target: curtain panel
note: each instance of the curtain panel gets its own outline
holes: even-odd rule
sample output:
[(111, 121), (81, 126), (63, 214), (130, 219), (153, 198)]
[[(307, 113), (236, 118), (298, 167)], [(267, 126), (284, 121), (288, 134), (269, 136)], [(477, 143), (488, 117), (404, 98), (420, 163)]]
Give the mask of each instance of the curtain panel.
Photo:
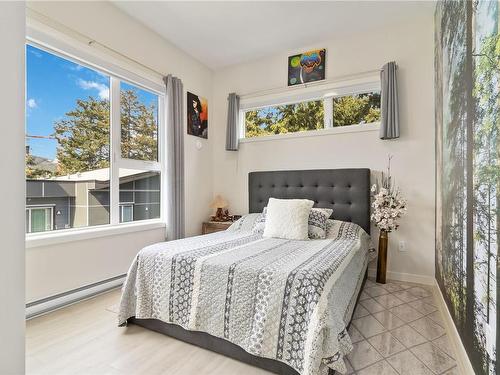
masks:
[(228, 97), (228, 114), (227, 118), (226, 139), (226, 151), (237, 151), (239, 147), (239, 103), (240, 99), (239, 96), (234, 93), (230, 93)]
[(184, 134), (183, 86), (182, 81), (178, 78), (168, 75), (164, 80), (166, 87), (166, 126), (167, 164), (166, 181), (167, 187), (166, 191), (167, 197), (167, 240), (173, 240), (185, 237), (185, 213), (184, 178)]
[(381, 116), (380, 139), (392, 139), (399, 138), (400, 134), (399, 117), (398, 89), (397, 84), (397, 66), (394, 61), (386, 64), (383, 67), (380, 74), (381, 82)]

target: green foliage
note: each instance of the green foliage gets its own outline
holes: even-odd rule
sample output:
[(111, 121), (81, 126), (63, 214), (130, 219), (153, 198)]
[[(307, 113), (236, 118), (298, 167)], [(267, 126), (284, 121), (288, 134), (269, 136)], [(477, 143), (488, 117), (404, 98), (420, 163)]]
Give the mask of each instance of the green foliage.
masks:
[(55, 136), (58, 142), (57, 153), (57, 157), (59, 165), (59, 174), (63, 175), (109, 167), (110, 134), (109, 115), (109, 100), (100, 100), (90, 97), (86, 100), (77, 100), (76, 108), (67, 113), (65, 119), (56, 122), (54, 126), (55, 132)]
[(310, 101), (295, 104), (283, 105), (246, 112), (245, 116), (246, 124), (246, 137), (253, 137), (265, 135), (282, 134), (286, 133), (319, 129), (323, 128), (323, 115), (324, 113), (322, 101)]
[[(58, 175), (63, 175), (109, 167), (110, 137), (110, 108), (108, 100), (99, 100), (90, 96), (87, 100), (78, 100), (75, 108), (67, 113), (64, 119), (56, 122), (54, 126), (56, 138), (58, 142), (57, 152), (58, 166)], [(121, 143), (122, 157), (143, 160), (157, 160), (157, 126), (154, 106), (147, 107), (139, 101), (133, 90), (121, 91)]]
[[(289, 133), (312, 130), (324, 129), (324, 113), (323, 100), (311, 101), (265, 108), (246, 112), (245, 115), (246, 137), (250, 138), (259, 136)], [(334, 99), (334, 113), (333, 126), (340, 126), (375, 122), (380, 120), (380, 96), (377, 92), (376, 93), (364, 94), (340, 97)]]
[(28, 154), (26, 154), (25, 159), (25, 175), (27, 179), (44, 179), (48, 178), (53, 177), (54, 173), (51, 171), (45, 169), (39, 168), (36, 167), (35, 161), (32, 155)]
[(375, 122), (380, 120), (380, 94), (374, 93), (372, 94), (364, 94), (345, 96), (333, 99), (333, 126), (341, 126)]
[(148, 107), (139, 101), (135, 92), (131, 90), (121, 92), (121, 153), (123, 158), (142, 160), (157, 160), (157, 125), (155, 117), (155, 109), (154, 105)]

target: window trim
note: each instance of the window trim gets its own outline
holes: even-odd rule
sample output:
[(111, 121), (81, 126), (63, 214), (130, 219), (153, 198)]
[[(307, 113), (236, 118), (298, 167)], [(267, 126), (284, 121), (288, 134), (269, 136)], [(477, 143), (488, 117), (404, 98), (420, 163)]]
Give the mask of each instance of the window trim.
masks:
[(238, 141), (241, 143), (247, 143), (282, 140), (287, 140), (296, 138), (313, 137), (344, 134), (363, 132), (378, 132), (380, 129), (380, 122), (374, 122), (374, 123), (350, 125), (305, 131), (301, 131), (292, 133), (277, 134), (246, 138), (242, 138)]
[[(365, 93), (381, 90), (380, 80), (378, 76), (372, 75), (366, 77), (324, 84), (320, 89), (316, 86), (302, 89), (293, 95), (286, 91), (275, 94), (271, 94), (254, 97), (242, 98), (240, 102), (239, 121), (239, 142), (243, 143), (259, 141), (267, 141), (272, 140), (338, 134), (379, 130), (380, 126), (380, 122), (364, 124), (355, 124), (336, 127), (327, 126), (327, 116), (333, 116), (333, 112), (328, 114), (329, 109), (325, 104), (335, 97), (340, 97)], [(325, 113), (323, 129), (312, 130), (247, 138), (246, 136), (245, 115), (246, 111), (257, 110), (263, 108), (312, 101), (323, 100)]]
[[(166, 188), (164, 181), (166, 174), (166, 128), (165, 109), (166, 93), (165, 86), (128, 70), (84, 49), (84, 44), (61, 33), (50, 33), (28, 25), (25, 43), (67, 60), (105, 74), (110, 77), (110, 213), (110, 224), (77, 228), (72, 228), (25, 234), (27, 246), (29, 242), (37, 247), (39, 243), (60, 243), (59, 239), (68, 236), (76, 239), (80, 237), (83, 232), (83, 238), (101, 237), (103, 232), (110, 233), (122, 233), (121, 229), (113, 232), (114, 227), (129, 227), (137, 222), (119, 223), (119, 170), (123, 168), (141, 171), (151, 171), (160, 173), (160, 196), (165, 196)], [(121, 158), (120, 146), (121, 147), (120, 111), (112, 111), (113, 103), (120, 103), (120, 85), (122, 81), (142, 89), (153, 93), (158, 96), (158, 135), (158, 161), (146, 161)], [(165, 227), (166, 215), (166, 203), (164, 199), (160, 199), (160, 217), (156, 219), (147, 219), (138, 221), (136, 227), (147, 230), (150, 224), (154, 227)], [(53, 237), (55, 241), (46, 241), (46, 236)], [(113, 60), (112, 56), (105, 55), (109, 60)]]
[(120, 225), (105, 224), (91, 227), (73, 228), (43, 232), (32, 233), (26, 236), (25, 245), (27, 249), (78, 241), (87, 240), (121, 234), (125, 234), (166, 228), (166, 223), (158, 219), (151, 219), (147, 220), (142, 220), (134, 222), (121, 223)]

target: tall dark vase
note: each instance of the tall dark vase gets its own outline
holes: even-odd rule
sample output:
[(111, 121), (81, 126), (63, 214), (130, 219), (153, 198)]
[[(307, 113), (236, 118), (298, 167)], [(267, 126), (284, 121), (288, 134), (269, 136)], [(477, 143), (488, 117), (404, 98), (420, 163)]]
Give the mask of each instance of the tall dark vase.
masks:
[(387, 257), (388, 237), (388, 233), (381, 229), (379, 237), (378, 257), (377, 264), (377, 275), (376, 279), (377, 283), (386, 284), (386, 273)]

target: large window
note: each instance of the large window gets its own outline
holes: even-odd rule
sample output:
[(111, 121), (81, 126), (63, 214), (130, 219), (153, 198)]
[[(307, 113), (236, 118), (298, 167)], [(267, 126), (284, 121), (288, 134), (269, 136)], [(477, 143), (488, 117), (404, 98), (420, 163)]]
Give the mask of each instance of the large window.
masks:
[(365, 92), (342, 95), (333, 95), (325, 96), (319, 99), (310, 99), (289, 104), (260, 107), (244, 111), (244, 129), (246, 138), (299, 132), (329, 128), (375, 123), (380, 121), (380, 91), (367, 91)]
[(159, 131), (160, 127), (159, 110), (163, 96), (160, 92), (124, 79), (79, 61), (29, 43), (26, 48), (26, 71), (27, 91), (26, 114), (26, 232), (29, 233), (94, 226), (160, 218), (160, 185), (161, 176)]

